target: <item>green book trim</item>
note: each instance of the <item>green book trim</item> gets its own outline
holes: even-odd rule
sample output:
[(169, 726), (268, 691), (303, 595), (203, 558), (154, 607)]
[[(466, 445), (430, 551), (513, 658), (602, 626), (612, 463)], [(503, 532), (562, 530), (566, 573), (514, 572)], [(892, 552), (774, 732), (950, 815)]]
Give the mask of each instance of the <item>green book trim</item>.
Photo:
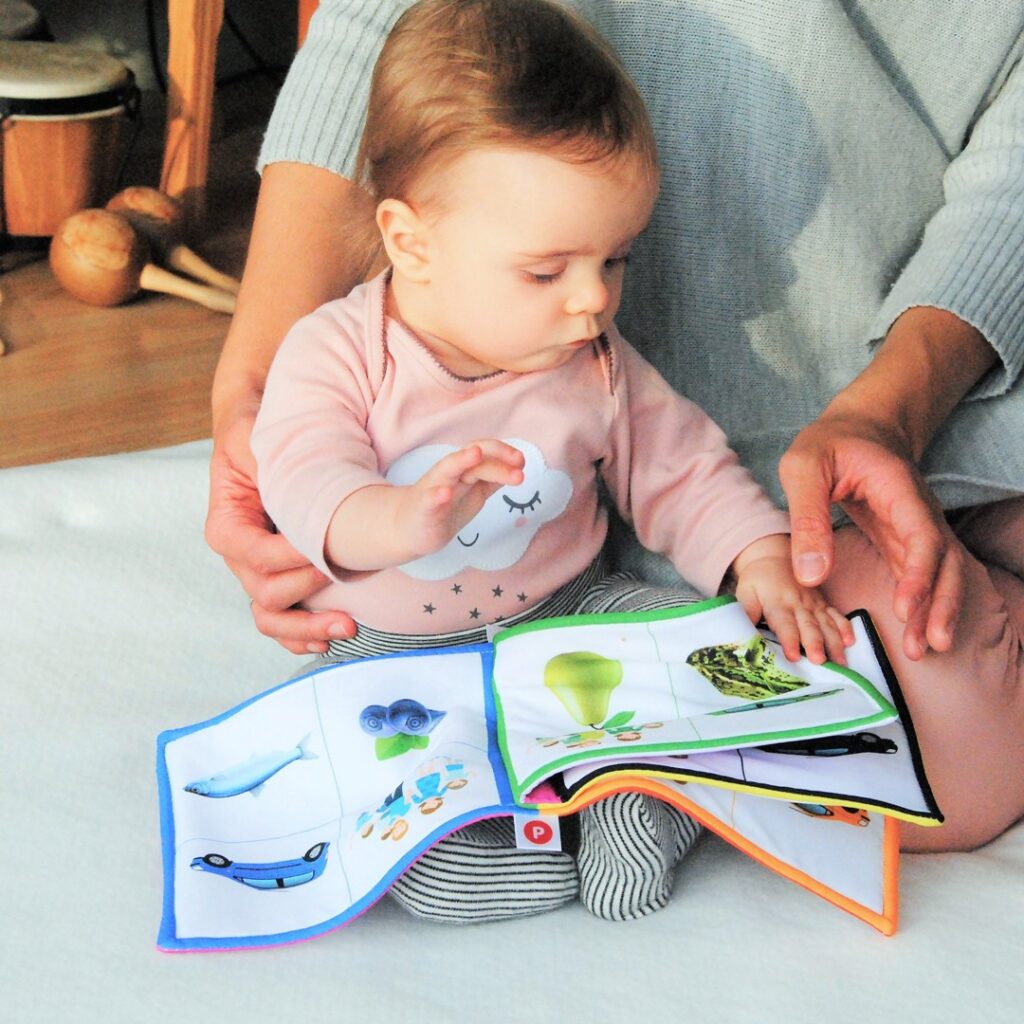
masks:
[[(870, 714), (820, 726), (806, 726), (762, 732), (741, 733), (723, 738), (630, 743), (629, 754), (668, 754), (709, 749), (759, 745), (793, 739), (856, 731), (891, 721), (898, 716), (897, 710), (868, 679), (847, 667), (826, 661), (820, 668), (840, 674), (864, 693), (878, 709)], [(685, 606), (642, 612), (608, 613), (564, 616), (522, 624), (497, 633), (492, 641), (496, 650), (503, 641), (527, 633), (570, 626), (605, 625), (657, 622), (681, 618), (737, 602), (734, 597), (727, 595)], [(507, 734), (506, 717), (492, 672), (490, 681), (496, 713), (496, 729), (498, 741), (515, 802), (527, 807), (524, 796), (537, 785), (556, 773), (570, 766), (593, 760), (606, 760), (613, 755), (608, 747), (579, 751), (559, 756), (536, 769), (522, 780), (515, 775)]]

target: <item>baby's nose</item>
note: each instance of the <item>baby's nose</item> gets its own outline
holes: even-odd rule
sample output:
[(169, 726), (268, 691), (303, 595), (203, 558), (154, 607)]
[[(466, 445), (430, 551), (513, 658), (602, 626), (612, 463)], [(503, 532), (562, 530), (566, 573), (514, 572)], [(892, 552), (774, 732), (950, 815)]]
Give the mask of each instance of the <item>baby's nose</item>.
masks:
[(577, 315), (583, 313), (594, 315), (601, 313), (608, 306), (609, 294), (607, 286), (598, 278), (587, 282), (575, 290), (567, 305), (567, 312), (571, 315)]

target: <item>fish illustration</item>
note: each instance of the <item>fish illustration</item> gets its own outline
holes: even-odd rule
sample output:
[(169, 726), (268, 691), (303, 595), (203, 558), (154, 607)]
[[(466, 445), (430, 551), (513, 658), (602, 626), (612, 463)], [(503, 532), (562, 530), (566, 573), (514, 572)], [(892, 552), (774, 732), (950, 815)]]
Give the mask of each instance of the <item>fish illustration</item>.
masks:
[(294, 761), (316, 759), (318, 755), (309, 751), (307, 747), (311, 734), (307, 734), (297, 745), (288, 750), (253, 755), (247, 760), (216, 774), (187, 784), (183, 789), (196, 795), (213, 798), (226, 798), (250, 791), (256, 797), (261, 791), (266, 781)]

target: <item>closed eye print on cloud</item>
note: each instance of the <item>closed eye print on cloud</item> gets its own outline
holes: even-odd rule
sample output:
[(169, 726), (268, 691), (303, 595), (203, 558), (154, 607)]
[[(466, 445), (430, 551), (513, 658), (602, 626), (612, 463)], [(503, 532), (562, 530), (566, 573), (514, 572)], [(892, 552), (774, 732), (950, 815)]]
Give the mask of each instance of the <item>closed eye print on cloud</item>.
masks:
[[(441, 550), (397, 567), (415, 579), (438, 580), (450, 577), (468, 568), (490, 571), (507, 568), (520, 560), (539, 528), (559, 516), (566, 508), (572, 495), (572, 479), (563, 471), (547, 467), (543, 455), (535, 445), (524, 440), (504, 438), (504, 442), (518, 449), (524, 456), (524, 478), (522, 484), (500, 488), (491, 496), (477, 515)], [(391, 465), (386, 474), (389, 483), (402, 486), (414, 483), (442, 458), (459, 449), (446, 445), (431, 445), (414, 449), (404, 454)]]

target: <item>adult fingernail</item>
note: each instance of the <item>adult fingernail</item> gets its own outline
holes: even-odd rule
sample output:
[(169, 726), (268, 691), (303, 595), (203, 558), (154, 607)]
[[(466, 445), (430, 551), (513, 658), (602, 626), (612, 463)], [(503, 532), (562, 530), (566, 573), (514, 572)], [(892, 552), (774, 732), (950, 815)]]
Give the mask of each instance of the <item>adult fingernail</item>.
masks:
[(328, 629), (328, 635), (334, 639), (348, 638), (350, 635), (349, 627), (343, 623), (339, 622), (331, 625)]
[(798, 580), (805, 583), (812, 583), (817, 581), (825, 570), (825, 558), (820, 554), (814, 553), (800, 554), (796, 560), (796, 570)]

